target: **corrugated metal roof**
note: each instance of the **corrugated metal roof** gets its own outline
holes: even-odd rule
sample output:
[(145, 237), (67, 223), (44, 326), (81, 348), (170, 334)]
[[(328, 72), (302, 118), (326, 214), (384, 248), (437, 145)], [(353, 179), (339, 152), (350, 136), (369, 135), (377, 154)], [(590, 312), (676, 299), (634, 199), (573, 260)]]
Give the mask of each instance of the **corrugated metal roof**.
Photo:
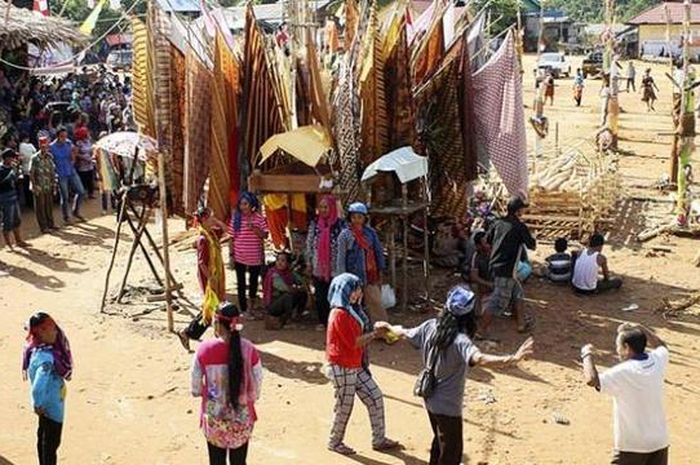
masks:
[[(644, 11), (635, 17), (627, 21), (628, 24), (636, 25), (651, 24), (666, 24), (666, 18), (665, 7), (668, 6), (669, 11), (672, 24), (682, 24), (684, 17), (684, 4), (681, 2), (663, 2)], [(700, 3), (691, 3), (691, 23), (695, 24), (700, 23)]]
[(159, 6), (166, 12), (187, 13), (196, 12), (200, 12), (200, 8), (199, 3), (195, 0), (157, 0)]

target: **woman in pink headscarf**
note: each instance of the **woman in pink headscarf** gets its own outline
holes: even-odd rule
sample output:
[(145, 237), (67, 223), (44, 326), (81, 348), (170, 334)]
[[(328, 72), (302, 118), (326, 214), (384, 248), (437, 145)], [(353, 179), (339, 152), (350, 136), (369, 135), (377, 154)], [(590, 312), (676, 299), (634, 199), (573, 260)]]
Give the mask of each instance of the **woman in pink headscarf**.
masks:
[(328, 194), (321, 197), (317, 206), (317, 218), (310, 223), (307, 237), (306, 258), (313, 280), (315, 292), (315, 304), (319, 320), (319, 331), (327, 326), (330, 309), (327, 297), (332, 278), (338, 274), (333, 268), (336, 261), (337, 249), (337, 239), (345, 224), (344, 220), (339, 216), (336, 198), (332, 195)]

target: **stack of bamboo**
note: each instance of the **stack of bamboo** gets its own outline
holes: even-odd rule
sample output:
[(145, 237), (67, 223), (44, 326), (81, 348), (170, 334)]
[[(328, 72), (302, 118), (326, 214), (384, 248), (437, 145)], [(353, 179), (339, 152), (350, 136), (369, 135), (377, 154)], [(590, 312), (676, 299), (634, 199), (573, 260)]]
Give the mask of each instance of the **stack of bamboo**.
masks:
[(530, 207), (524, 219), (539, 238), (550, 239), (561, 237), (579, 239), (601, 228), (613, 210), (619, 194), (620, 184), (615, 160), (608, 155), (601, 154), (596, 151), (577, 148), (566, 151), (562, 155), (556, 154), (547, 160), (538, 160), (539, 170), (532, 166), (529, 200)]

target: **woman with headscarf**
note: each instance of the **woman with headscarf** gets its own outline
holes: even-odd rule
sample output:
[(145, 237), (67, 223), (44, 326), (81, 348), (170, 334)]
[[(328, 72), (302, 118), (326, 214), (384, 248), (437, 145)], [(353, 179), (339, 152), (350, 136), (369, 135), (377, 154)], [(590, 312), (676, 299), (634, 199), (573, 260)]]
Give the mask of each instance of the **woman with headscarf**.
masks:
[(338, 241), (336, 263), (337, 273), (351, 273), (359, 277), (362, 283), (365, 300), (372, 321), (387, 321), (387, 314), (381, 303), (381, 274), (385, 268), (385, 261), (383, 253), (383, 248), (376, 231), (367, 224), (368, 211), (367, 206), (360, 202), (355, 202), (348, 207), (349, 225), (339, 234)]
[(345, 455), (351, 455), (356, 452), (343, 442), (347, 425), (351, 414), (356, 394), (368, 409), (372, 433), (372, 449), (380, 451), (396, 448), (399, 444), (395, 441), (388, 439), (385, 434), (385, 420), (383, 396), (369, 370), (369, 360), (366, 346), (374, 339), (386, 335), (386, 327), (374, 330), (367, 315), (362, 307), (362, 283), (358, 277), (349, 273), (343, 273), (332, 280), (328, 296), (331, 309), (326, 337), (326, 354), (329, 365), (329, 375), (335, 390), (335, 404), (333, 412), (333, 421), (328, 446), (329, 450)]
[[(251, 192), (243, 192), (239, 198), (237, 206), (232, 215), (230, 232), (232, 239), (232, 259), (236, 273), (237, 291), (241, 313), (245, 316), (252, 316), (254, 302), (257, 297), (258, 282), (264, 261), (264, 241), (269, 234), (265, 217), (259, 212), (260, 206), (257, 198)], [(246, 285), (246, 274), (250, 276)]]
[(49, 315), (43, 312), (39, 312), (31, 316), (27, 324), (28, 335), (26, 345), (23, 352), (22, 371), (24, 380), (29, 379), (31, 386), (32, 407), (39, 418), (39, 425), (37, 433), (37, 452), (40, 465), (55, 465), (57, 461), (57, 450), (60, 445), (64, 416), (66, 390), (65, 381), (71, 379), (73, 363), (69, 342), (62, 330)]
[(200, 424), (207, 442), (210, 465), (226, 465), (228, 453), (230, 465), (245, 465), (249, 443), (257, 416), (254, 403), (259, 399), (263, 373), (261, 359), (253, 343), (241, 336), (240, 312), (236, 306), (229, 302), (222, 302), (214, 316), (214, 323), (216, 338), (208, 340), (199, 346), (193, 361), (191, 373), (191, 391), (193, 396), (202, 398), (200, 417)]
[(283, 251), (277, 253), (275, 264), (267, 272), (263, 281), (263, 298), (268, 317), (266, 321), (266, 329), (279, 329), (291, 318), (295, 315), (300, 317), (306, 305), (307, 296), (302, 277), (290, 268), (290, 254)]
[(328, 292), (331, 280), (334, 275), (338, 250), (338, 238), (346, 223), (339, 216), (336, 197), (329, 194), (320, 198), (317, 208), (317, 218), (311, 222), (308, 229), (306, 251), (305, 255), (313, 281), (315, 292), (315, 304), (319, 322), (319, 329), (323, 330), (327, 326), (330, 309), (328, 301)]
[(196, 241), (197, 257), (197, 275), (200, 287), (204, 297), (201, 311), (190, 323), (186, 328), (177, 333), (184, 348), (189, 351), (189, 340), (199, 340), (210, 325), (215, 311), (221, 301), (225, 301), (225, 273), (220, 242), (226, 228), (226, 225), (213, 216), (208, 208), (200, 207), (194, 216), (194, 224), (200, 233)]
[(472, 367), (499, 367), (515, 365), (532, 352), (533, 339), (529, 337), (513, 355), (498, 356), (481, 353), (472, 341), (478, 325), (475, 309), (476, 296), (468, 287), (455, 286), (448, 293), (444, 309), (437, 318), (430, 319), (415, 328), (405, 330), (380, 322), (375, 325), (376, 328), (385, 328), (392, 334), (405, 339), (415, 348), (420, 350), (424, 367), (414, 390), (415, 394), (424, 398), (425, 405), (434, 435), (431, 448), (429, 465), (459, 465), (462, 461), (463, 445), (462, 428), (463, 424), (462, 409), (466, 376)]

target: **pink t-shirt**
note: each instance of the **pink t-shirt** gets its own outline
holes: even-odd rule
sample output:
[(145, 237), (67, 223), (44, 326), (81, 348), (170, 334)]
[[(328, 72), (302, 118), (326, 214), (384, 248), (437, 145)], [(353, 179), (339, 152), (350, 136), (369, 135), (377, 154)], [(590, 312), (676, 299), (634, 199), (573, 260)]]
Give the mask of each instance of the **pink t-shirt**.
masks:
[[(231, 235), (233, 239), (234, 261), (244, 265), (255, 266), (264, 264), (264, 239), (268, 233), (268, 228), (266, 220), (264, 216), (257, 212), (248, 215), (244, 215), (242, 219), (240, 230), (236, 232), (233, 228), (233, 217), (231, 221)], [(263, 238), (259, 237), (251, 226), (252, 225), (262, 230), (264, 234)]]

